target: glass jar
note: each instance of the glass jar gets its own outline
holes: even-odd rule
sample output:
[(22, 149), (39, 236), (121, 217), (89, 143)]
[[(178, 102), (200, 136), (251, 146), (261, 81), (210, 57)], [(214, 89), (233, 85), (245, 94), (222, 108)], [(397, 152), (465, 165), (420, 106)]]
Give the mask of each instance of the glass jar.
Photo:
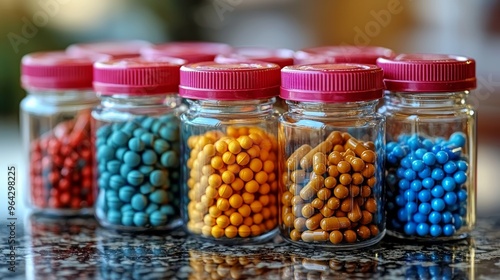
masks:
[(179, 78), (179, 67), (186, 62), (182, 60), (150, 61), (138, 58), (97, 62), (94, 66), (94, 88), (102, 103), (92, 111), (92, 132), (96, 158), (95, 165), (95, 183), (98, 195), (95, 207), (96, 218), (100, 224), (106, 227), (120, 230), (135, 231), (169, 230), (180, 225), (179, 202), (180, 153), (179, 124), (178, 117), (182, 110), (180, 99), (177, 93)]
[(98, 100), (92, 89), (92, 60), (88, 58), (76, 58), (68, 55), (63, 52), (41, 52), (29, 54), (23, 57), (21, 66), (22, 70), (21, 78), (23, 87), (29, 94), (20, 102), (21, 120), (21, 129), (23, 141), (24, 154), (29, 172), (29, 178), (24, 192), (28, 207), (47, 214), (64, 215), (90, 214), (94, 203), (94, 196), (92, 186), (92, 167), (94, 158), (91, 152), (90, 121), (90, 109), (97, 104)]
[(206, 240), (229, 244), (238, 244), (267, 241), (277, 233), (277, 134), (277, 118), (273, 111), (273, 104), (279, 91), (279, 66), (271, 63), (257, 63), (218, 64), (213, 61), (182, 66), (181, 71), (180, 95), (188, 100), (189, 110), (181, 116), (182, 174), (182, 207), (186, 230), (194, 236)]
[(284, 67), (282, 71), (281, 97), (286, 100), (289, 106), (289, 111), (280, 117), (278, 139), (280, 148), (279, 163), (280, 185), (280, 212), (279, 226), (282, 237), (293, 244), (323, 248), (353, 249), (372, 245), (381, 240), (385, 233), (384, 191), (382, 178), (384, 166), (385, 128), (385, 118), (377, 113), (375, 107), (383, 92), (382, 70), (374, 65), (352, 64), (316, 64)]
[(295, 53), (295, 64), (306, 64), (329, 63), (352, 63), (375, 64), (378, 57), (388, 58), (392, 58), (396, 55), (393, 50), (387, 48), (375, 46), (353, 46), (347, 45), (345, 46), (324, 46), (301, 49)]
[(467, 102), (468, 91), (476, 87), (475, 68), (475, 61), (469, 58), (458, 56), (430, 54), (402, 54), (392, 60), (379, 59), (377, 64), (384, 69), (385, 83), (387, 90), (385, 106), (381, 109), (387, 117), (386, 179), (387, 193), (388, 228), (393, 236), (424, 241), (438, 241), (464, 238), (472, 230), (475, 223), (476, 193), (476, 115), (473, 109)]

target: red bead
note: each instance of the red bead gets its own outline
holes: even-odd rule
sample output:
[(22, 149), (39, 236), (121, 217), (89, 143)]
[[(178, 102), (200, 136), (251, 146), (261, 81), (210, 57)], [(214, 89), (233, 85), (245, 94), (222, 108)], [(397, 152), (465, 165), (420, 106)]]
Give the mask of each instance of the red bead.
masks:
[(70, 196), (69, 192), (62, 192), (59, 197), (59, 199), (62, 205), (66, 205), (65, 206), (69, 204), (71, 200), (71, 194)]

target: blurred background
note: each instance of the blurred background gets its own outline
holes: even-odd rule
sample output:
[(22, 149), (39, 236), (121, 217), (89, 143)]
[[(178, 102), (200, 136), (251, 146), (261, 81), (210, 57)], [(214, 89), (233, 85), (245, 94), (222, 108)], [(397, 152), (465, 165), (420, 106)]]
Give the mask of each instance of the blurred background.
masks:
[[(500, 210), (495, 196), (489, 193), (496, 193), (495, 175), (496, 167), (500, 166), (500, 87), (500, 1), (493, 0), (473, 1), (464, 0), (418, 1), (405, 0), (339, 1), (322, 0), (310, 1), (286, 0), (166, 0), (162, 1), (148, 0), (137, 1), (129, 0), (0, 0), (0, 169), (12, 164), (23, 168), (18, 126), (19, 102), (25, 95), (19, 84), (19, 63), (24, 54), (35, 51), (62, 49), (71, 43), (140, 39), (155, 43), (186, 40), (220, 41), (236, 46), (255, 46), (296, 49), (324, 45), (377, 45), (387, 47), (399, 52), (423, 52), (467, 55), (477, 60), (478, 89), (470, 96), (470, 101), (479, 111), (479, 126), (478, 209), (481, 216)], [(6, 182), (6, 172), (0, 172), (0, 183)], [(19, 173), (21, 182), (24, 173)]]

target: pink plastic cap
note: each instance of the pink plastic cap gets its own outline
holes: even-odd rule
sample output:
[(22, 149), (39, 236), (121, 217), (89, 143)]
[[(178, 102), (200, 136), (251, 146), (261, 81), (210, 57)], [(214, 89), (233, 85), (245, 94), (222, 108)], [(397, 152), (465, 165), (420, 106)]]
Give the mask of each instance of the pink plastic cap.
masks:
[(235, 48), (232, 53), (226, 54), (221, 54), (216, 57), (215, 61), (219, 63), (233, 63), (253, 61), (261, 61), (265, 62), (278, 64), (282, 68), (294, 64), (294, 51), (287, 49), (274, 49), (254, 47), (241, 47), (239, 48)]
[(51, 52), (38, 52), (25, 55), (22, 59), (21, 64), (21, 84), (26, 89), (92, 89), (92, 82), (93, 74), (92, 67), (94, 60), (88, 57), (76, 57), (69, 55), (62, 51), (55, 51)]
[(261, 62), (255, 62), (228, 64), (221, 64), (214, 62), (200, 62), (202, 63), (189, 64), (181, 67), (179, 92), (181, 97), (192, 99), (236, 100), (264, 99), (274, 97), (279, 94), (280, 74), (280, 67), (276, 64)]
[(140, 50), (151, 45), (149, 42), (140, 40), (132, 40), (130, 41), (100, 42), (91, 43), (73, 44), (67, 47), (66, 52), (72, 55), (78, 56), (99, 55), (108, 55), (110, 59), (114, 59), (127, 58), (135, 57), (140, 55)]
[(392, 58), (396, 55), (394, 51), (387, 48), (375, 46), (323, 46), (321, 47), (305, 48), (295, 53), (295, 64), (333, 63), (350, 63), (371, 64), (375, 64), (378, 57)]
[(392, 59), (385, 59), (381, 58), (376, 62), (384, 71), (384, 82), (387, 90), (405, 92), (446, 92), (470, 90), (476, 88), (475, 60), (462, 56), (438, 54), (402, 54)]
[(302, 65), (288, 66), (282, 69), (281, 74), (281, 92), (280, 97), (287, 100), (307, 102), (325, 102), (329, 103), (367, 101), (381, 98), (383, 94), (383, 70), (375, 65), (353, 64), (314, 64), (312, 65)]
[(97, 93), (101, 95), (126, 94), (129, 95), (148, 95), (170, 93), (178, 91), (179, 79), (179, 70), (181, 66), (187, 62), (183, 60), (175, 58), (164, 58), (153, 61), (138, 57), (136, 58), (131, 58), (97, 62), (94, 65), (94, 88)]
[(189, 63), (194, 63), (206, 61), (213, 61), (218, 54), (224, 54), (232, 52), (232, 47), (226, 44), (209, 42), (172, 42), (163, 44), (146, 47), (141, 50), (141, 56), (142, 56), (148, 59), (154, 59), (164, 57), (177, 57), (185, 60)]

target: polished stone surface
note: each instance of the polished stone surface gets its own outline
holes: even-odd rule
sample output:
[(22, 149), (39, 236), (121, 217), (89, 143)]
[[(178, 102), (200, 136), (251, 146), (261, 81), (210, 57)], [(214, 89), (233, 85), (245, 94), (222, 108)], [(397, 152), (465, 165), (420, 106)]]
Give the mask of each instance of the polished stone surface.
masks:
[(500, 216), (479, 218), (476, 230), (468, 240), (450, 243), (429, 245), (404, 243), (387, 237), (379, 244), (368, 249), (337, 252), (298, 248), (284, 242), (278, 236), (271, 242), (259, 245), (230, 247), (204, 243), (188, 237), (183, 232), (175, 232), (168, 236), (152, 235), (135, 235), (120, 233), (100, 228), (92, 218), (63, 219), (30, 214), (22, 221), (16, 221), (16, 272), (9, 271), (9, 246), (7, 222), (2, 223), (1, 233), (0, 279), (475, 279), (498, 279), (500, 275)]

